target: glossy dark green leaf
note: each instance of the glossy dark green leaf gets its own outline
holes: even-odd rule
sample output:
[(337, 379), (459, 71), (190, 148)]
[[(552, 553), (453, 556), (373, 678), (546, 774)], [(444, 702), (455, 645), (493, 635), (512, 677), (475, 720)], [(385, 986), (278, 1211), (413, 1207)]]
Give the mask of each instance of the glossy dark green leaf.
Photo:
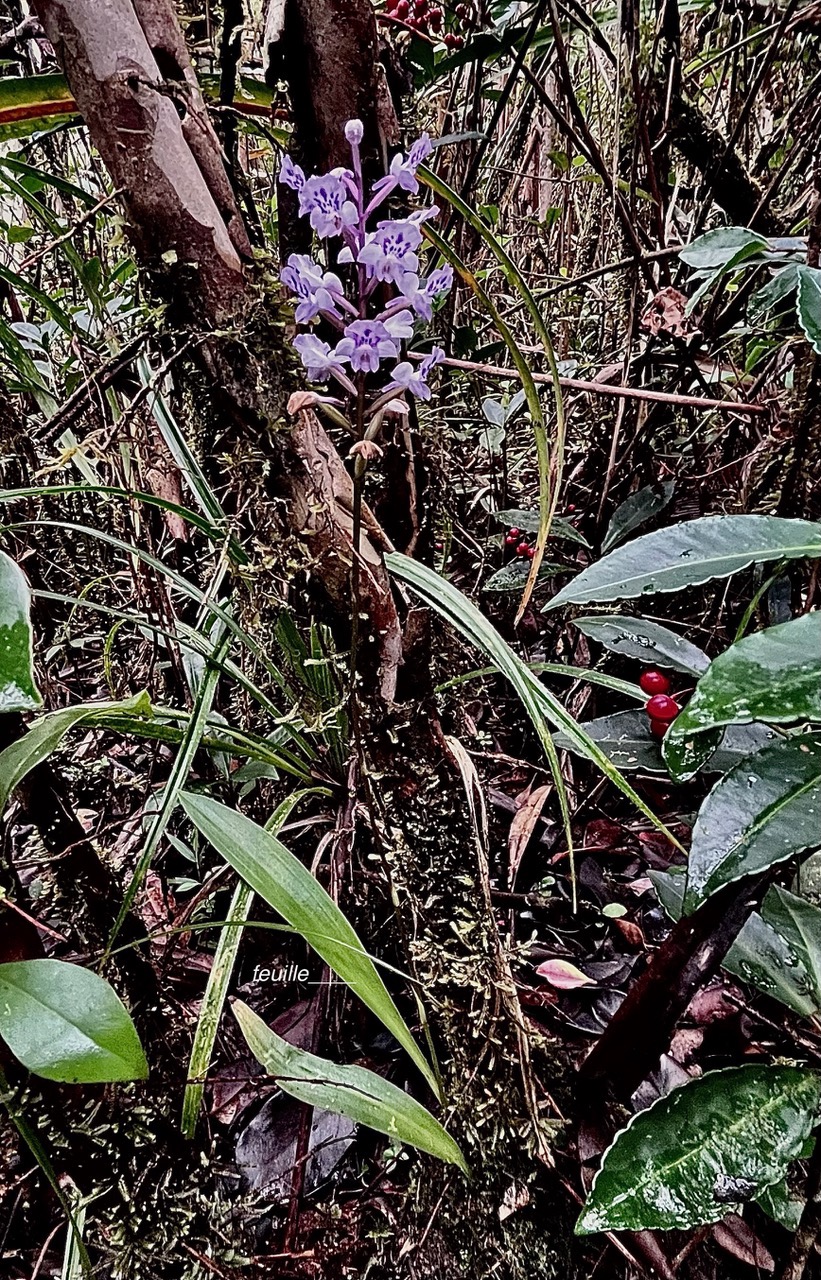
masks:
[(707, 516), (678, 524), (642, 536), (617, 549), (586, 569), (552, 599), (547, 607), (551, 609), (569, 603), (587, 604), (673, 591), (731, 575), (753, 564), (776, 560), (821, 556), (821, 525), (806, 521), (767, 516)]
[(15, 561), (0, 551), (0, 712), (20, 712), (39, 708), (42, 700), (34, 680), (32, 632), (30, 617), (30, 591), (25, 577)]
[(70, 1083), (97, 1083), (143, 1079), (149, 1070), (139, 1040), (128, 1012), (110, 985), (96, 974), (80, 966), (53, 959), (37, 959), (0, 965), (0, 1033), (11, 1051), (29, 1071), (51, 1080)]
[(276, 1079), (283, 1090), (299, 1100), (341, 1115), (453, 1164), (467, 1172), (467, 1167), (458, 1146), (433, 1115), (414, 1099), (384, 1078), (362, 1067), (336, 1064), (292, 1045), (278, 1035), (244, 1003), (237, 1001), (232, 1007), (250, 1050), (268, 1073)]
[(797, 289), (799, 277), (799, 263), (789, 263), (778, 270), (763, 287), (758, 290), (751, 296), (749, 305), (751, 315), (755, 317), (763, 317), (772, 312), (782, 310), (790, 297)]
[(821, 1008), (821, 909), (799, 896), (778, 885), (774, 885), (769, 889), (762, 906), (762, 916), (766, 923), (784, 939), (789, 951), (788, 969), (794, 969), (801, 977), (792, 974), (793, 987), (815, 1005), (813, 1012)]
[(821, 719), (821, 613), (812, 613), (780, 625), (744, 637), (715, 659), (700, 681), (687, 705), (673, 723), (665, 739), (664, 753), (666, 757), (675, 743), (725, 724), (782, 723)]
[[(650, 733), (648, 716), (643, 709), (623, 711), (589, 721), (581, 722), (580, 726), (618, 768), (624, 771), (642, 769), (658, 772), (664, 770), (665, 764), (659, 741)], [(702, 736), (709, 746), (705, 757), (697, 765), (709, 773), (723, 773), (773, 740), (775, 732), (762, 725), (738, 726), (730, 725), (724, 731), (718, 730), (715, 737)], [(555, 736), (556, 746), (582, 754), (567, 735), (558, 732)]]
[(0, 813), (5, 806), (12, 791), (30, 771), (53, 753), (70, 729), (87, 721), (103, 722), (110, 716), (114, 721), (119, 716), (132, 713), (144, 717), (153, 716), (153, 710), (147, 693), (143, 692), (134, 697), (120, 701), (87, 703), (67, 707), (45, 715), (35, 721), (24, 736), (18, 739), (0, 753)]
[(294, 928), (392, 1033), (412, 1058), (438, 1094), (439, 1086), (428, 1063), (419, 1049), (377, 970), (355, 931), (334, 901), (306, 867), (273, 835), (240, 813), (209, 797), (192, 793), (182, 793), (179, 800), (188, 816), (204, 837), (249, 885)]
[[(640, 769), (657, 772), (664, 771), (664, 766), (659, 743), (650, 733), (648, 716), (644, 710), (627, 710), (580, 723), (580, 727), (591, 740), (595, 742), (617, 768), (624, 771)], [(582, 755), (573, 740), (566, 734), (560, 732), (553, 735), (557, 747)]]
[(663, 510), (670, 503), (675, 491), (675, 481), (669, 481), (643, 487), (632, 494), (617, 508), (611, 519), (602, 544), (602, 552), (606, 553), (625, 539), (636, 529)]
[(772, 743), (750, 759), (741, 762), (720, 779), (703, 802), (693, 830), (684, 908), (689, 915), (718, 888), (748, 875), (757, 874), (771, 866), (809, 848), (821, 844), (821, 737), (802, 735)]
[[(804, 1017), (814, 1017), (821, 1009), (821, 979), (819, 975), (818, 934), (812, 933), (809, 947), (804, 940), (807, 920), (803, 921), (801, 934), (785, 918), (785, 911), (779, 898), (788, 892), (774, 885), (766, 896), (760, 913), (754, 912), (744, 925), (722, 963), (723, 968)], [(647, 871), (662, 906), (673, 921), (681, 918), (686, 880), (685, 868), (678, 867), (665, 871)], [(818, 930), (821, 919), (821, 911), (802, 900), (798, 900), (812, 913), (809, 920), (812, 929)]]
[(717, 1221), (783, 1178), (791, 1161), (798, 1156), (815, 1123), (821, 1099), (821, 1077), (816, 1072), (787, 1066), (744, 1066), (706, 1074), (674, 1090), (646, 1110), (637, 1114), (607, 1150), (576, 1228), (577, 1234), (621, 1230), (686, 1229)]
[(802, 958), (804, 948), (792, 925), (785, 927), (775, 887), (767, 893), (760, 913), (753, 913), (745, 924), (722, 964), (726, 970), (806, 1018), (814, 1017), (821, 1008), (821, 997), (816, 974), (810, 972)]
[[(496, 572), (487, 581), (482, 588), (485, 593), (521, 592), (526, 582), (530, 571), (531, 563), (528, 558), (518, 558), (511, 561)], [(537, 578), (537, 582), (568, 572), (568, 566), (559, 564), (542, 562)]]
[(710, 659), (701, 649), (669, 629), (653, 621), (631, 617), (607, 614), (575, 618), (573, 624), (585, 635), (596, 640), (612, 651), (649, 665), (667, 667), (691, 676), (700, 677), (710, 664)]
[(767, 1188), (756, 1198), (756, 1202), (767, 1215), (793, 1233), (798, 1227), (805, 1202), (791, 1192), (785, 1179)]
[(728, 226), (705, 233), (679, 251), (679, 256), (688, 266), (700, 270), (712, 270), (724, 266), (740, 252), (745, 250), (764, 251), (768, 248), (768, 242), (761, 236), (745, 227), (737, 226)]
[[(519, 509), (507, 509), (495, 512), (495, 517), (506, 529), (515, 527), (525, 532), (537, 534), (539, 526), (539, 516), (538, 512)], [(589, 549), (590, 545), (584, 536), (565, 518), (554, 516), (551, 522), (550, 531), (550, 538), (562, 539), (576, 542)]]
[(797, 312), (800, 325), (808, 341), (816, 352), (821, 354), (821, 270), (804, 265), (800, 265), (798, 271)]

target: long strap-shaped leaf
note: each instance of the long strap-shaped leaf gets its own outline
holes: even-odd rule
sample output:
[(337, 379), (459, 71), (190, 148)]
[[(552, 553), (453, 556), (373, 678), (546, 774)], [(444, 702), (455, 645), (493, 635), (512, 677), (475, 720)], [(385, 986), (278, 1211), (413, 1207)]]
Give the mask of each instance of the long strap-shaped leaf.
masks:
[(459, 1147), (436, 1119), (418, 1102), (396, 1086), (375, 1073), (354, 1065), (339, 1065), (290, 1044), (275, 1033), (243, 1002), (237, 1000), (233, 1008), (243, 1034), (253, 1054), (286, 1092), (302, 1101), (342, 1115), (457, 1166), (467, 1174), (468, 1169)]
[[(438, 195), (445, 199), (479, 235), (498, 261), (508, 283), (520, 294), (545, 352), (552, 381), (556, 412), (555, 452), (551, 469), (546, 431), (540, 405), (538, 415), (534, 415), (528, 384), (537, 400), (538, 396), (529, 366), (509, 329), (472, 273), (464, 274), (464, 264), (451, 259), (451, 263), (489, 309), (510, 352), (522, 380), (533, 422), (539, 470), (539, 525), (534, 556), (516, 619), (517, 624), (522, 616), (534, 589), (558, 499), (563, 469), (566, 428), (563, 396), (554, 348), (542, 314), (521, 272), (486, 223), (445, 181), (422, 165), (418, 171), (420, 178)], [(435, 246), (442, 252), (442, 241)]]
[(391, 553), (386, 556), (386, 563), (391, 573), (410, 586), (427, 604), (445, 618), (488, 657), (513, 686), (520, 698), (548, 755), (555, 754), (555, 746), (547, 726), (548, 722), (561, 730), (574, 744), (580, 754), (591, 760), (610, 781), (680, 850), (680, 843), (631, 786), (621, 773), (560, 702), (541, 683), (473, 603), (448, 581), (426, 566), (399, 553)]
[[(193, 1139), (217, 1033), (243, 935), (243, 926), (248, 920), (254, 898), (254, 891), (243, 879), (236, 886), (228, 912), (228, 924), (222, 928), (200, 1009), (192, 1046), (181, 1117), (181, 1128), (185, 1137)], [(315, 789), (302, 789), (289, 796), (278, 806), (267, 825), (267, 829), (275, 834), (279, 831), (297, 804)]]
[(335, 902), (304, 865), (274, 836), (245, 816), (212, 798), (184, 792), (179, 799), (188, 816), (201, 833), (250, 886), (302, 935), (309, 944), (390, 1031), (408, 1053), (437, 1095), (441, 1097), (439, 1084), (429, 1064), (419, 1049), (377, 970), (354, 929)]

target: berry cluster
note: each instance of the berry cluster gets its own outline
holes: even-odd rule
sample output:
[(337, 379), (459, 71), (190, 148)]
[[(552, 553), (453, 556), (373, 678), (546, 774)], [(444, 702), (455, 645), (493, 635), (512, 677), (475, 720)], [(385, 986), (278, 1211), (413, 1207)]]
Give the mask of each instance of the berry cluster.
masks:
[(397, 19), (413, 30), (434, 39), (442, 39), (448, 48), (461, 48), (464, 42), (463, 37), (449, 31), (442, 35), (445, 17), (444, 10), (440, 7), (431, 5), (429, 0), (388, 0), (386, 12), (388, 16)]
[(643, 672), (639, 682), (641, 690), (650, 695), (645, 707), (650, 719), (650, 730), (654, 737), (661, 739), (665, 736), (670, 724), (678, 715), (681, 708), (673, 697), (669, 696), (670, 680), (662, 673), (654, 668)]
[(514, 549), (517, 556), (533, 559), (535, 555), (535, 547), (527, 542), (525, 532), (517, 528), (510, 528), (504, 540), (506, 547)]

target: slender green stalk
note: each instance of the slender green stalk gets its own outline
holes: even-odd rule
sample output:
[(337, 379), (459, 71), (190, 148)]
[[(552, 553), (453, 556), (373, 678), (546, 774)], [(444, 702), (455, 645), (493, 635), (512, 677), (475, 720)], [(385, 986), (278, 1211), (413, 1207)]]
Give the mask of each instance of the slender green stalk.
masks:
[[(113, 945), (150, 867), (151, 862), (177, 803), (179, 795), (185, 784), (195, 755), (200, 745), (220, 674), (219, 666), (209, 663), (199, 689), (186, 732), (175, 760), (173, 769), (163, 792), (161, 804), (151, 824), (144, 848), (127, 888), (101, 962), (101, 970), (107, 962)], [(213, 651), (216, 663), (220, 663), (227, 653), (232, 637), (222, 627)]]
[[(509, 285), (518, 292), (531, 318), (535, 330), (545, 352), (552, 383), (556, 415), (555, 451), (551, 465), (546, 432), (541, 407), (535, 417), (527, 384), (532, 387), (534, 397), (538, 398), (529, 366), (514, 341), (510, 330), (490, 302), (487, 292), (483, 290), (484, 302), (488, 307), (522, 378), (533, 423), (539, 469), (539, 510), (540, 520), (534, 557), (515, 622), (521, 619), (536, 583), (560, 490), (564, 464), (566, 429), (564, 402), (558, 366), (552, 341), (540, 309), (523, 275), (487, 224), (446, 182), (422, 165), (418, 171), (419, 177), (438, 195), (447, 200), (481, 238), (496, 258)], [(478, 283), (470, 272), (465, 276), (464, 264), (458, 265), (451, 257), (451, 262), (478, 296)], [(442, 252), (442, 241), (435, 246)], [(430, 228), (426, 225), (423, 229), (427, 235)]]

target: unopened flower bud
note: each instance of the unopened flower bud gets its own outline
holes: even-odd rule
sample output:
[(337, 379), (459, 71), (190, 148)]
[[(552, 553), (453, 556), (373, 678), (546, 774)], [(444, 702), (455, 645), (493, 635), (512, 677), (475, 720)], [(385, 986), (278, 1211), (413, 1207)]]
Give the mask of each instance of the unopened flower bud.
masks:
[(356, 118), (347, 122), (344, 129), (345, 136), (347, 140), (351, 145), (358, 146), (362, 141), (364, 133), (364, 128), (362, 122)]

